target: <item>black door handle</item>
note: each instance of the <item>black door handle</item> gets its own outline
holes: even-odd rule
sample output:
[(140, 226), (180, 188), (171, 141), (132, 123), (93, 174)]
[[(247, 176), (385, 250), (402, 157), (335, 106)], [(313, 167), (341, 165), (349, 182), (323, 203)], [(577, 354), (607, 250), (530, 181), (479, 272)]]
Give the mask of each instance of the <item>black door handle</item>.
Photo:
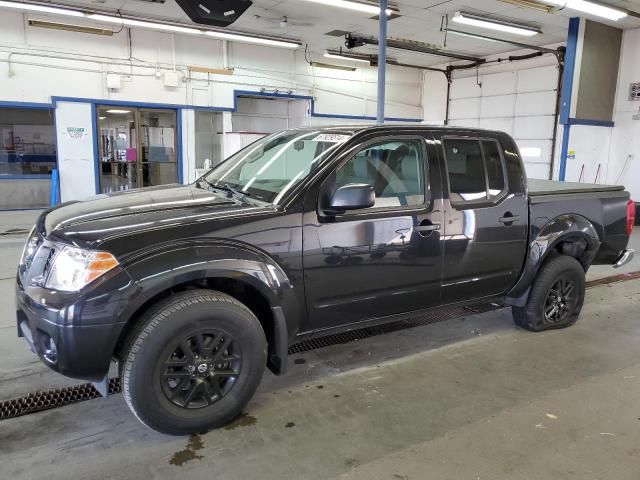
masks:
[(506, 212), (503, 217), (499, 218), (499, 221), (507, 226), (509, 226), (515, 222), (519, 221), (520, 217), (519, 215), (514, 215), (510, 212)]

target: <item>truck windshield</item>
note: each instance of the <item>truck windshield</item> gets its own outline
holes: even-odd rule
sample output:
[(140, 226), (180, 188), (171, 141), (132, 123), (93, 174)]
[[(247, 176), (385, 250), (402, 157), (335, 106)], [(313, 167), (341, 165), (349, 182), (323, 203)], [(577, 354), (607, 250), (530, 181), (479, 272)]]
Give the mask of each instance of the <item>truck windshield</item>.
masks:
[(257, 141), (235, 154), (206, 174), (203, 178), (207, 184), (214, 188), (231, 189), (244, 194), (248, 194), (250, 198), (277, 205), (287, 192), (311, 173), (331, 151), (351, 137), (352, 132), (321, 130), (310, 130), (284, 131), (266, 137)]

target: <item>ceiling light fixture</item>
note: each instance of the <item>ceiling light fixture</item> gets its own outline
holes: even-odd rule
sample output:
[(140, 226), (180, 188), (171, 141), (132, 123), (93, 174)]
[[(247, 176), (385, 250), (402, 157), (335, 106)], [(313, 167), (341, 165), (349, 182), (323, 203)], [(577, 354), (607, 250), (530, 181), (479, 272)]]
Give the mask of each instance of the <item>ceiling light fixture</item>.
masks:
[(114, 109), (110, 109), (105, 111), (107, 112), (105, 113), (116, 114), (127, 114), (132, 112), (129, 110)]
[(459, 11), (454, 14), (452, 21), (458, 23), (477, 27), (490, 29), (518, 35), (531, 36), (541, 33), (541, 31), (537, 28), (504, 21)]
[(554, 7), (540, 3), (536, 1), (532, 0), (500, 0), (501, 2), (524, 8), (527, 8), (535, 10), (546, 13), (552, 13)]
[(449, 34), (453, 34), (459, 36), (470, 38), (483, 40), (493, 42), (499, 42), (499, 40), (483, 36), (457, 30), (448, 28), (446, 31)]
[(201, 34), (204, 32), (195, 28), (183, 27), (175, 25), (160, 23), (144, 21), (99, 14), (88, 14), (87, 17), (92, 20), (118, 24), (122, 24), (128, 26), (154, 29), (179, 33), (192, 34)]
[(258, 37), (224, 32), (212, 31), (205, 31), (204, 33), (209, 36), (219, 39), (247, 43), (284, 48), (294, 49), (298, 48), (302, 45), (296, 42)]
[(321, 68), (337, 70), (348, 71), (352, 72), (356, 71), (356, 67), (351, 67), (338, 65), (328, 64), (320, 62), (313, 61), (309, 63), (311, 66)]
[(41, 5), (24, 3), (12, 2), (4, 1), (0, 1), (0, 7), (39, 12), (56, 14), (69, 16), (82, 17), (86, 15), (82, 12), (77, 10), (72, 10)]
[(29, 19), (28, 22), (29, 26), (36, 27), (67, 31), (100, 35), (111, 36), (114, 34), (113, 30), (107, 29), (84, 26), (62, 23)]
[(628, 16), (627, 12), (615, 8), (584, 0), (543, 0), (545, 3), (564, 8), (576, 10), (585, 13), (604, 18), (615, 21), (617, 21)]
[(334, 53), (327, 51), (322, 55), (326, 58), (345, 60), (370, 64), (371, 60), (367, 58), (361, 58), (354, 56), (347, 55), (343, 55), (338, 53)]
[[(374, 15), (378, 15), (380, 12), (380, 7), (372, 3), (366, 3), (348, 0), (307, 0), (305, 1), (321, 4), (325, 6), (337, 7)], [(387, 16), (400, 13), (397, 9), (387, 8), (386, 11)]]

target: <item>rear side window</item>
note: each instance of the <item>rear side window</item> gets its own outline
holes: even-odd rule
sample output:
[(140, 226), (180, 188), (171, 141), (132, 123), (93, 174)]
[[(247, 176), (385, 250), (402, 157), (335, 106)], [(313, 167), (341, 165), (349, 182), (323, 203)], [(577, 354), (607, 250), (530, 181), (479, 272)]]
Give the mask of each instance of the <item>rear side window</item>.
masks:
[(500, 152), (498, 143), (494, 141), (483, 141), (482, 144), (487, 173), (489, 199), (494, 199), (500, 195), (505, 189), (505, 176), (502, 159)]
[(451, 204), (458, 205), (469, 203), (480, 203), (496, 199), (505, 191), (505, 178), (502, 158), (499, 145), (496, 141), (489, 140), (461, 139), (444, 139), (443, 143), (449, 179)]

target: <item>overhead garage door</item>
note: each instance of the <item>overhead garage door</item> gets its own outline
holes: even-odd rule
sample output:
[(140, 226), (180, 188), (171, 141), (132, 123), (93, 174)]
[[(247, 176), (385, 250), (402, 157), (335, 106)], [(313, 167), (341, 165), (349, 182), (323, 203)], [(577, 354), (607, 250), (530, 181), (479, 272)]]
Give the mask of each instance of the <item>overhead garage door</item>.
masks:
[[(522, 153), (528, 176), (532, 178), (549, 178), (551, 158), (558, 69), (554, 66), (539, 67), (491, 74), (453, 79), (451, 90), (449, 119), (451, 125), (473, 127), (500, 130), (508, 133), (514, 137)], [(468, 76), (469, 71), (463, 73)]]

